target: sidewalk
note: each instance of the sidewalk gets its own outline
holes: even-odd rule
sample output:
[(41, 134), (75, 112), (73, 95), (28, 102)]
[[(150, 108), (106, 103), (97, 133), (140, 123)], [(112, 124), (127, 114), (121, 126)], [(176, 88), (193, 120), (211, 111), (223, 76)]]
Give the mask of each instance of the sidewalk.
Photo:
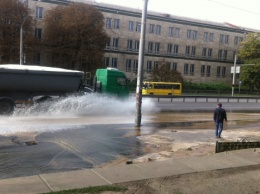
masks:
[(143, 163), (124, 165), (111, 167), (101, 168), (85, 169), (59, 173), (43, 174), (32, 176), (7, 179), (0, 179), (0, 194), (30, 194), (41, 193), (86, 187), (93, 186), (108, 185), (116, 183), (128, 182), (132, 181), (162, 177), (190, 173), (214, 170), (247, 166), (260, 164), (260, 148), (249, 149), (225, 152), (197, 157), (183, 158), (169, 159), (162, 161)]

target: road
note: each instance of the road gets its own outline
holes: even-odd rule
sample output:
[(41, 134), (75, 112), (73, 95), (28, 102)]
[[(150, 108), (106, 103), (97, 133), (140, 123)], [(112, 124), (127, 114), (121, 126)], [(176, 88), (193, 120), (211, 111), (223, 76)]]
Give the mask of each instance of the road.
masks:
[[(104, 165), (112, 161), (122, 159), (126, 160), (135, 158), (146, 154), (144, 147), (144, 137), (155, 134), (166, 126), (172, 129), (177, 128), (187, 128), (191, 129), (206, 128), (210, 128), (212, 124), (211, 117), (205, 120), (197, 120), (197, 113), (181, 114), (181, 111), (189, 112), (196, 111), (201, 111), (208, 115), (207, 111), (212, 111), (215, 107), (215, 103), (185, 103), (155, 102), (150, 99), (143, 99), (143, 109), (142, 126), (138, 129), (134, 127), (135, 111), (135, 98), (124, 102), (109, 98), (89, 95), (88, 97), (76, 97), (64, 99), (59, 102), (44, 104), (39, 107), (32, 107), (28, 109), (17, 110), (13, 116), (7, 117), (0, 117), (0, 178), (7, 178), (32, 175), (43, 173), (57, 172), (85, 168), (90, 168)], [(229, 111), (240, 110), (254, 112), (259, 112), (259, 104), (252, 105), (245, 103), (240, 104), (226, 103), (222, 106)], [(206, 131), (202, 139), (197, 139), (189, 132), (179, 133), (177, 138), (181, 141), (203, 141), (211, 136), (212, 131)], [(253, 114), (253, 121), (243, 123), (242, 125), (257, 125), (259, 116)], [(252, 118), (250, 115), (247, 117), (243, 115), (246, 118)], [(191, 121), (191, 117), (196, 119)]]

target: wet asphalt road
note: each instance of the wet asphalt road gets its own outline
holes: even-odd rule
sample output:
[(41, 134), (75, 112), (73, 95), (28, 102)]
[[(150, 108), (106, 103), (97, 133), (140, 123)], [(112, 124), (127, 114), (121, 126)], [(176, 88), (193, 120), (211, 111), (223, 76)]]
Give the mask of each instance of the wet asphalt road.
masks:
[[(33, 175), (41, 173), (46, 173), (70, 170), (95, 167), (109, 162), (115, 160), (120, 157), (125, 157), (129, 158), (138, 156), (142, 154), (141, 144), (135, 136), (125, 137), (129, 130), (121, 130), (130, 126), (126, 124), (110, 124), (104, 125), (100, 125), (82, 126), (76, 129), (73, 128), (54, 132), (44, 132), (36, 135), (34, 138), (30, 135), (20, 137), (19, 134), (8, 136), (0, 136), (1, 145), (0, 148), (0, 178), (9, 178), (13, 177)], [(26, 145), (33, 141), (37, 143), (36, 145)]]
[[(47, 173), (95, 167), (105, 164), (120, 158), (132, 158), (140, 156), (144, 153), (142, 147), (142, 143), (137, 136), (141, 134), (136, 132), (134, 125), (134, 116), (135, 107), (133, 107), (131, 113), (117, 115), (106, 109), (104, 110), (105, 114), (89, 117), (89, 115), (75, 115), (63, 117), (57, 117), (50, 115), (38, 116), (31, 115), (8, 117), (0, 117), (1, 130), (0, 135), (0, 178), (7, 178), (33, 175), (41, 173)], [(152, 121), (153, 114), (156, 113), (157, 121), (160, 116), (160, 111), (170, 111), (174, 112), (179, 111), (203, 111), (208, 112), (215, 108), (216, 103), (185, 103), (157, 102), (145, 101), (143, 112), (143, 134), (148, 134), (155, 133), (160, 126)], [(223, 107), (228, 111), (242, 111), (259, 112), (260, 108), (260, 104), (246, 103), (223, 103)], [(34, 141), (37, 145), (27, 145), (26, 143), (33, 144)], [(149, 115), (149, 119), (146, 119), (146, 115)], [(116, 108), (120, 109), (122, 104)], [(181, 122), (184, 126), (185, 121)]]

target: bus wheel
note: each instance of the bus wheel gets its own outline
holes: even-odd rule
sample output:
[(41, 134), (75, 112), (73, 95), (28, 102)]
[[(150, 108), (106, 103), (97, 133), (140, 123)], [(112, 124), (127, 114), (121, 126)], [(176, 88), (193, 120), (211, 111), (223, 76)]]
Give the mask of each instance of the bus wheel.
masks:
[(5, 100), (0, 100), (0, 115), (10, 115), (14, 112), (14, 108), (15, 106), (14, 102), (10, 100), (4, 99)]
[(167, 94), (170, 95), (172, 95), (172, 93)]
[(153, 95), (153, 93), (150, 93), (150, 95)]

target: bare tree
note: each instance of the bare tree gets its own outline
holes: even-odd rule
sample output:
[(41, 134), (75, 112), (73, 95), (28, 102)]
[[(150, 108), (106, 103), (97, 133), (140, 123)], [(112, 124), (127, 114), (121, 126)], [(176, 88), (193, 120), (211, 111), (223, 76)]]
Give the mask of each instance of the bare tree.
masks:
[(19, 63), (20, 37), (20, 30), (23, 26), (24, 38), (24, 47), (26, 53), (26, 48), (28, 48), (30, 43), (31, 38), (33, 34), (32, 31), (32, 19), (30, 15), (30, 11), (27, 6), (27, 5), (18, 0), (1, 0), (0, 3), (0, 63)]
[(45, 28), (43, 42), (43, 44), (48, 53), (47, 53), (52, 61), (53, 66), (62, 67), (72, 69), (77, 69), (85, 71), (92, 71), (98, 67), (101, 67), (103, 63), (103, 51), (105, 46), (106, 34), (104, 30), (104, 21), (103, 14), (91, 5), (80, 3), (73, 3), (66, 6), (60, 5), (49, 11), (46, 15), (44, 20)]
[(183, 83), (183, 78), (179, 72), (170, 68), (169, 64), (166, 63), (164, 59), (163, 61), (159, 62), (159, 66), (158, 69), (154, 69), (149, 73), (149, 77), (148, 79), (152, 81), (163, 82), (179, 82)]

